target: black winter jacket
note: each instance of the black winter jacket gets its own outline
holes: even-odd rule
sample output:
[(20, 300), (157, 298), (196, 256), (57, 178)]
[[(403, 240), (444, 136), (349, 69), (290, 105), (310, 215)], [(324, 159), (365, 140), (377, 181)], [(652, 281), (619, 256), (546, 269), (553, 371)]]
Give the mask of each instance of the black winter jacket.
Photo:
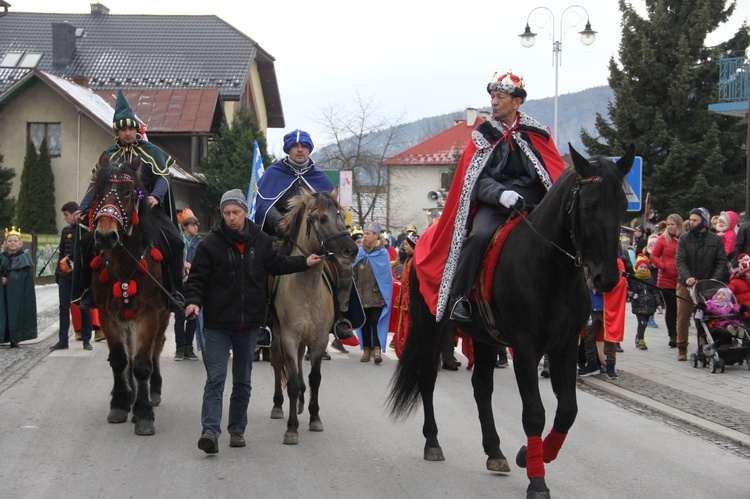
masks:
[(678, 271), (678, 282), (683, 285), (688, 278), (692, 277), (697, 280), (714, 279), (727, 282), (728, 272), (724, 243), (721, 237), (709, 231), (699, 232), (688, 232), (680, 236), (676, 255), (676, 263)]
[(231, 233), (222, 220), (199, 245), (192, 263), (186, 290), (186, 303), (201, 306), (205, 327), (211, 329), (243, 329), (265, 325), (265, 310), (267, 299), (268, 275), (289, 274), (306, 270), (307, 265), (305, 256), (284, 256), (273, 250), (271, 237), (261, 231), (257, 224), (247, 220), (243, 233), (246, 238), (246, 245), (242, 255), (237, 245), (230, 240)]

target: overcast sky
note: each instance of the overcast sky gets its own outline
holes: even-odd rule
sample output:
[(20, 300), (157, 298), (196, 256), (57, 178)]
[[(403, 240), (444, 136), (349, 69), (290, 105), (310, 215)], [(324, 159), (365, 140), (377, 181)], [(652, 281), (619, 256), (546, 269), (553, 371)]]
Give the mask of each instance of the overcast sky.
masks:
[[(283, 130), (269, 129), (269, 151), (280, 156), (283, 135), (297, 127), (309, 131), (317, 145), (328, 142), (326, 129), (319, 125), (321, 109), (339, 103), (351, 106), (357, 93), (376, 104), (381, 115), (392, 116), (404, 113), (404, 122), (490, 104), (484, 87), (497, 68), (523, 75), (530, 100), (555, 96), (552, 34), (542, 28), (554, 29), (554, 40), (562, 40), (562, 56), (558, 79), (559, 95), (607, 84), (609, 59), (618, 55), (621, 17), (616, 0), (591, 0), (532, 2), (501, 0), (465, 0), (460, 2), (435, 0), (380, 0), (372, 3), (347, 0), (260, 0), (102, 0), (112, 14), (215, 14), (253, 39), (276, 59), (275, 65), (287, 127)], [(12, 11), (89, 13), (92, 0), (8, 0)], [(750, 14), (750, 0), (738, 0), (736, 12), (729, 24), (707, 38), (708, 45), (728, 39)], [(540, 5), (547, 5), (554, 13), (554, 23), (538, 9), (531, 18), (531, 30), (538, 34), (536, 44), (530, 49), (521, 47), (518, 35), (522, 33), (532, 9)], [(575, 13), (583, 11), (565, 6), (581, 4), (588, 12), (592, 28), (599, 33), (593, 46), (582, 46), (578, 34), (586, 23)], [(635, 0), (631, 3), (643, 13), (644, 0)]]

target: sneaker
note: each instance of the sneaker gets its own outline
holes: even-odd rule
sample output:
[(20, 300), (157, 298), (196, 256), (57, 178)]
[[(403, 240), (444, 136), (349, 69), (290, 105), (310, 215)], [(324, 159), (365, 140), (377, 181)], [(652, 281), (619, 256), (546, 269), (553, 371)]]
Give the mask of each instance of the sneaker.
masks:
[(641, 339), (636, 339), (636, 348), (642, 350), (648, 350), (648, 348), (645, 342), (645, 340)]
[(75, 331), (74, 336), (75, 341), (82, 341), (82, 336), (80, 332), (76, 332)]
[(458, 371), (458, 367), (455, 363), (451, 362), (445, 362), (441, 365), (443, 370), (454, 371)]
[(322, 359), (325, 360), (331, 360), (331, 357), (328, 351), (329, 350), (325, 350), (322, 355)]
[(49, 347), (50, 350), (60, 350), (67, 349), (69, 348), (68, 344), (64, 344), (58, 341), (57, 343)]
[(199, 359), (196, 354), (195, 354), (192, 346), (186, 346), (184, 349), (184, 359), (195, 361), (198, 361)]
[(615, 364), (613, 363), (608, 363), (606, 366), (606, 374), (608, 379), (611, 380), (617, 380), (618, 376), (615, 369)]
[(589, 361), (584, 368), (578, 371), (579, 377), (587, 377), (600, 374), (600, 367), (598, 361)]
[(496, 368), (505, 368), (509, 366), (509, 364), (507, 356), (502, 356), (504, 357), (499, 357), (495, 365)]
[(231, 432), (230, 435), (230, 440), (229, 447), (246, 447), (246, 442), (243, 433), (237, 432)]
[(177, 347), (174, 356), (174, 360), (176, 361), (180, 361), (184, 360), (185, 356), (185, 347)]
[(83, 344), (83, 349), (86, 350), (93, 350), (93, 348), (89, 341), (84, 341)]
[(106, 338), (104, 332), (99, 329), (95, 329), (94, 340), (96, 342), (100, 342), (105, 340)]
[(615, 351), (619, 353), (623, 353), (624, 351), (621, 346), (619, 342), (615, 344)]
[(202, 450), (208, 454), (214, 454), (219, 452), (217, 436), (211, 433), (207, 432), (201, 435), (198, 442), (198, 448)]
[(655, 316), (650, 316), (648, 320), (647, 326), (651, 328), (656, 328), (660, 327), (656, 324), (654, 317)]
[(341, 342), (338, 338), (335, 338), (331, 343), (331, 347), (336, 350), (342, 353), (349, 353), (348, 351)]

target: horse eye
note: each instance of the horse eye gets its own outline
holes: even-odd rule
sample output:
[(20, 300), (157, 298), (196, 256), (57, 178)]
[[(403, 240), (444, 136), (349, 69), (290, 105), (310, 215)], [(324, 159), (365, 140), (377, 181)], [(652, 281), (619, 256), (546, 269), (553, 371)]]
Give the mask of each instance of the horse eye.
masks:
[(326, 222), (327, 224), (328, 219), (327, 215), (324, 215), (320, 217), (320, 222), (325, 224)]

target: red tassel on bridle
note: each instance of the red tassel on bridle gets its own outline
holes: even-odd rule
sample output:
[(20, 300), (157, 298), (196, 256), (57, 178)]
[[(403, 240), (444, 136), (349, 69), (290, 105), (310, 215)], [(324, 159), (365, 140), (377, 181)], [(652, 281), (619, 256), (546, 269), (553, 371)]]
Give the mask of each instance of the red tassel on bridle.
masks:
[(154, 261), (159, 262), (163, 260), (163, 256), (160, 250), (159, 249), (154, 247), (155, 248), (151, 248), (150, 253), (151, 257)]
[(99, 281), (104, 283), (109, 282), (110, 277), (108, 268), (104, 268), (106, 269), (102, 270), (98, 277)]

